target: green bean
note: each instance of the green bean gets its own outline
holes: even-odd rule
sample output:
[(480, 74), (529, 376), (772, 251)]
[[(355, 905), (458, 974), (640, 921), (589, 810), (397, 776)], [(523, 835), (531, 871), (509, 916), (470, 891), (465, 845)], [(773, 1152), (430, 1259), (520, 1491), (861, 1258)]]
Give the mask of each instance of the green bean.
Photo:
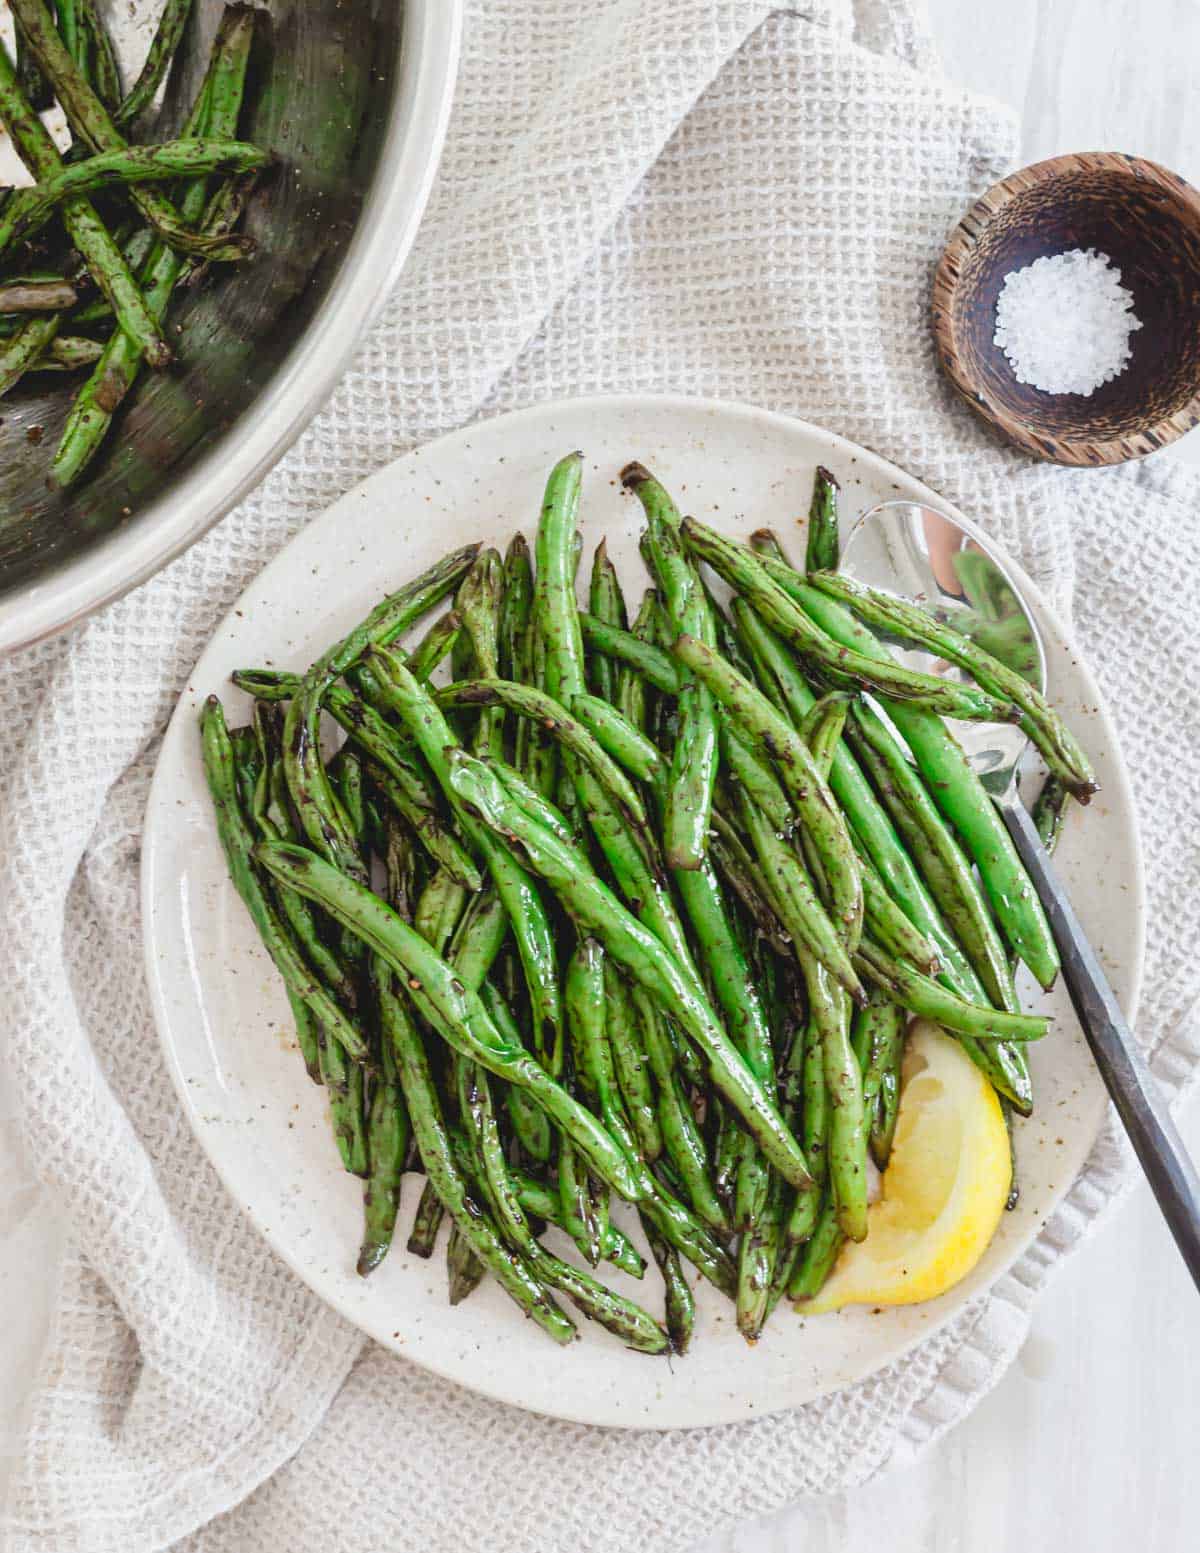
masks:
[(404, 982), (419, 1010), (449, 1045), (513, 1084), (528, 1089), (598, 1174), (620, 1193), (636, 1200), (636, 1187), (625, 1158), (602, 1127), (520, 1047), (514, 1049), (495, 1028), (477, 994), (471, 991), (421, 937), (371, 892), (304, 848), (281, 843), (262, 843), (254, 855), (272, 875), (308, 895), (388, 961)]
[[(468, 1183), (459, 1168), (446, 1127), (424, 1044), (403, 1004), (396, 1003), (401, 1015), (393, 1027), (393, 1042), (397, 1071), (430, 1187), (453, 1220), (474, 1253), (528, 1316), (559, 1342), (568, 1343), (576, 1330), (524, 1259), (505, 1245), (491, 1219), (472, 1198)], [(392, 917), (418, 944), (422, 943), (393, 913)], [(323, 861), (307, 853), (321, 870), (333, 872)], [(423, 944), (424, 961), (435, 960)], [(386, 960), (391, 958), (376, 946)], [(360, 888), (345, 881), (352, 890)]]
[(821, 697), (812, 707), (798, 728), (800, 735), (809, 746), (815, 760), (827, 778), (832, 764), (833, 753), (842, 735), (853, 698), (847, 692), (831, 692)]
[(907, 1015), (895, 1003), (874, 992), (868, 1005), (855, 1016), (855, 1037), (862, 1047), (863, 1102), (870, 1128), (870, 1147), (877, 1166), (885, 1170), (889, 1158), (898, 1109), (900, 1064), (907, 1024)]
[(1031, 811), (1032, 820), (1044, 847), (1048, 854), (1053, 854), (1059, 840), (1066, 811), (1067, 789), (1056, 777), (1050, 776), (1045, 780)]
[[(48, 479), (52, 489), (66, 489), (80, 477), (105, 440), (115, 412), (136, 381), (143, 357), (155, 366), (154, 358), (129, 333), (113, 333), (94, 369), (76, 397), (56, 449)], [(259, 13), (247, 7), (228, 7), (221, 19), (203, 86), (185, 130), (231, 137), (236, 132), (254, 29)], [(176, 250), (223, 242), (227, 234), (222, 230), (195, 235), (177, 232), (174, 248), (155, 241), (139, 271), (147, 308), (154, 320), (161, 321), (186, 262)], [(182, 219), (198, 223), (205, 217), (206, 183), (198, 180), (187, 186), (182, 203)], [(151, 199), (143, 190), (142, 204)]]
[(552, 698), (564, 704), (586, 691), (583, 654), (575, 594), (575, 561), (573, 547), (582, 477), (582, 455), (576, 452), (565, 456), (550, 472), (543, 501), (535, 550), (535, 605), (537, 628), (546, 645), (545, 687)]
[(645, 1043), (642, 1022), (635, 1010), (628, 987), (609, 959), (605, 963), (606, 1029), (612, 1064), (617, 1085), (642, 1158), (651, 1164), (662, 1154), (663, 1144), (651, 1078), (650, 1058)]
[(821, 1038), (826, 1098), (828, 1180), (835, 1200), (839, 1226), (849, 1238), (860, 1242), (867, 1234), (867, 1148), (869, 1125), (864, 1109), (861, 1074), (849, 1040), (850, 1024), (848, 999), (833, 983), (824, 969), (807, 958), (802, 960), (811, 1013)]
[[(545, 1113), (523, 1090), (509, 1087), (506, 1102), (513, 1129), (522, 1147), (531, 1159), (544, 1163), (551, 1157), (551, 1129)], [(526, 1044), (508, 1003), (499, 990), (491, 982), (484, 981), (477, 989), (485, 1008), (504, 1039), (512, 1044)]]
[(743, 1233), (738, 1252), (738, 1287), (736, 1303), (736, 1318), (739, 1331), (748, 1344), (757, 1343), (770, 1312), (774, 1272), (782, 1241), (782, 1184), (778, 1177), (772, 1177), (767, 1186), (763, 1210)]
[(861, 974), (902, 1006), (921, 1016), (935, 1021), (948, 1030), (971, 1036), (978, 1040), (1032, 1041), (1044, 1038), (1050, 1024), (1047, 1017), (993, 1009), (960, 999), (947, 989), (899, 961), (894, 960), (865, 938), (855, 959)]
[(865, 991), (834, 925), (822, 907), (803, 865), (787, 842), (782, 840), (767, 818), (741, 789), (739, 793), (741, 823), (758, 860), (760, 881), (781, 922), (794, 944), (804, 946), (857, 1001), (865, 999)]
[[(473, 650), (477, 673), (482, 681), (493, 681), (498, 674), (500, 619), (502, 609), (504, 577), (503, 563), (497, 549), (487, 548), (481, 551), (460, 585), (456, 601), (456, 609), (462, 619)], [(503, 758), (504, 709), (494, 704), (481, 714), (475, 737), (475, 753)]]
[[(127, 143), (60, 38), (42, 0), (10, 0), (14, 15), (19, 17), (32, 53), (49, 81), (73, 131), (97, 154), (124, 150)], [(186, 213), (182, 213), (159, 191), (132, 185), (129, 194), (138, 211), (163, 241), (182, 251), (210, 256), (217, 243), (190, 229)]]
[(453, 683), (436, 692), (437, 701), (442, 707), (453, 708), (467, 706), (506, 707), (525, 717), (535, 719), (569, 751), (587, 764), (590, 770), (638, 826), (645, 826), (647, 818), (644, 804), (634, 785), (587, 727), (548, 694), (531, 687), (497, 679), (478, 679)]
[(320, 1025), (330, 1032), (338, 1046), (359, 1061), (367, 1057), (367, 1044), (363, 1036), (306, 965), (296, 944), (269, 900), (253, 867), (254, 842), (237, 799), (232, 748), (220, 700), (210, 695), (200, 716), (205, 773), (216, 813), (218, 830), (231, 878), (259, 932), (263, 945), (288, 987), (309, 1008)]
[(1015, 704), (1022, 711), (1021, 727), (1044, 757), (1050, 769), (1077, 799), (1086, 802), (1099, 785), (1087, 756), (1058, 713), (1033, 684), (987, 652), (949, 623), (912, 603), (868, 587), (844, 576), (821, 572), (809, 579), (814, 587), (845, 604), (864, 622), (894, 637), (922, 646), (969, 672), (982, 688)]
[(456, 813), (465, 835), (485, 861), (510, 918), (531, 1001), (535, 1053), (553, 1075), (561, 1074), (563, 1059), (563, 1017), (553, 938), (546, 914), (533, 882), (503, 846), (494, 841), (487, 829), (466, 814), (451, 784), (448, 752), (457, 748), (457, 741), (438, 704), (423, 686), (418, 685), (398, 658), (373, 647), (369, 660), (383, 696), (408, 728)]
[(839, 933), (852, 946), (861, 926), (862, 904), (861, 870), (842, 815), (813, 761), (806, 744), (760, 691), (698, 639), (684, 634), (675, 643), (674, 653), (708, 683), (744, 734), (772, 759), (782, 782), (810, 836), (825, 871), (830, 891), (830, 915)]
[(680, 968), (661, 942), (641, 924), (597, 877), (582, 854), (527, 818), (514, 804), (485, 766), (458, 752), (452, 752), (452, 783), (462, 802), (470, 806), (490, 828), (505, 838), (560, 896), (578, 922), (596, 935), (611, 955), (629, 970), (636, 981), (656, 996), (691, 1041), (705, 1054), (713, 1083), (737, 1111), (769, 1160), (796, 1186), (808, 1178), (798, 1146), (784, 1126), (772, 1099), (765, 1093), (716, 1018), (701, 988)]
[(408, 658), (409, 671), (420, 682), (426, 682), (445, 659), (451, 653), (463, 627), (463, 619), (456, 609), (450, 609), (432, 623), (423, 637), (413, 648)]
[(165, 0), (155, 33), (141, 71), (115, 113), (114, 121), (120, 128), (132, 123), (153, 100), (179, 45), (191, 10), (192, 0)]
[(818, 466), (815, 473), (813, 494), (809, 513), (806, 544), (806, 571), (818, 570), (836, 571), (840, 555), (840, 543), (838, 513), (839, 486), (834, 476), (825, 468)]
[[(615, 703), (627, 723), (645, 734), (649, 707), (647, 683), (638, 673), (625, 664), (617, 662), (615, 666)], [(632, 627), (634, 636), (644, 639), (653, 627), (654, 614), (658, 607), (655, 590), (651, 588), (645, 591)]]
[(839, 1223), (836, 1202), (829, 1196), (823, 1206), (814, 1231), (806, 1246), (788, 1287), (789, 1298), (798, 1302), (815, 1297), (828, 1279), (846, 1238)]
[[(31, 189), (16, 211), (8, 210), (0, 218), (0, 253), (31, 237), (54, 214), (57, 207), (70, 198), (118, 186), (181, 177), (193, 178), (213, 174), (243, 173), (267, 165), (268, 154), (246, 142), (195, 137), (179, 139), (152, 146), (122, 148), (66, 166)], [(228, 242), (229, 252), (210, 256), (244, 258), (248, 245), (245, 239)], [(63, 306), (72, 306), (73, 296)]]
[(641, 1021), (643, 1036), (658, 1095), (658, 1117), (665, 1149), (697, 1215), (720, 1234), (730, 1230), (729, 1220), (709, 1178), (707, 1156), (687, 1095), (683, 1093), (671, 1043), (653, 1001), (638, 987), (633, 994)]
[[(678, 695), (679, 734), (674, 744), (663, 819), (664, 848), (668, 864), (675, 870), (699, 869), (707, 851), (713, 789), (716, 775), (718, 743), (716, 710), (710, 688), (692, 674), (682, 674)], [(680, 543), (678, 514), (663, 488), (639, 465), (629, 465), (622, 473), (623, 484), (640, 498), (647, 515), (641, 550), (661, 591), (673, 636), (688, 632), (715, 649), (715, 624), (696, 569)]]
[[(908, 745), (937, 806), (959, 835), (979, 870), (990, 903), (1007, 941), (1045, 988), (1052, 984), (1058, 969), (1058, 953), (1043, 910), (996, 808), (957, 741), (939, 718), (910, 703), (885, 696), (884, 705)], [(845, 608), (777, 563), (766, 561), (774, 579), (820, 628), (844, 647), (869, 656), (887, 657), (887, 651)]]
[(883, 948), (897, 958), (910, 960), (926, 974), (936, 975), (941, 968), (935, 949), (928, 939), (918, 931), (888, 893), (885, 885), (868, 857), (860, 853), (864, 893), (864, 921), (867, 930)]
[(678, 1251), (651, 1227), (647, 1225), (647, 1238), (663, 1279), (666, 1324), (674, 1352), (682, 1356), (687, 1350), (694, 1330), (695, 1314), (695, 1301), (682, 1269)]
[[(602, 539), (595, 549), (589, 588), (589, 611), (597, 617), (623, 629), (627, 626), (625, 602), (616, 570), (608, 555), (606, 540)], [(588, 666), (592, 690), (601, 701), (612, 704), (615, 700), (617, 671), (611, 661), (602, 656), (595, 656)]]
[(491, 761), (490, 766), (502, 784), (523, 810), (533, 818), (553, 831), (563, 840), (573, 843), (579, 839), (578, 832), (556, 806), (522, 778), (515, 768), (502, 761)]
[[(57, 314), (30, 317), (0, 348), (0, 397), (22, 378), (27, 371), (34, 370), (52, 344), (61, 321)], [(4, 112), (0, 106), (0, 118)]]
[[(555, 1225), (574, 1239), (576, 1227), (564, 1218), (559, 1193), (522, 1169), (509, 1167), (521, 1207), (527, 1214)], [(631, 1241), (616, 1225), (609, 1223), (602, 1237), (601, 1253), (604, 1260), (636, 1279), (643, 1279), (645, 1272), (645, 1262)]]
[(100, 17), (94, 0), (75, 0), (79, 10), (79, 19), (86, 37), (90, 56), (90, 69), (87, 73), (100, 99), (109, 110), (115, 110), (121, 99), (122, 93), (119, 69), (111, 41)]
[[(165, 367), (171, 359), (171, 352), (161, 337), (158, 326), (137, 283), (114, 240), (86, 197), (79, 196), (66, 201), (62, 213), (67, 232), (112, 308), (121, 327), (145, 354), (152, 366)], [(0, 115), (23, 162), (40, 183), (54, 177), (62, 168), (62, 161), (50, 136), (20, 90), (10, 55), (0, 46)], [(45, 336), (40, 342), (38, 355), (50, 336)]]
[(59, 335), (49, 341), (41, 356), (30, 364), (29, 370), (39, 372), (73, 371), (93, 365), (104, 351), (102, 343), (83, 336), (63, 336)]
[(416, 901), (412, 924), (416, 932), (439, 954), (445, 954), (466, 908), (467, 892), (446, 870), (439, 869), (430, 878)]
[(309, 1079), (319, 1086), (322, 1082), (320, 1059), (318, 1027), (306, 1004), (289, 990), (288, 997), (296, 1033), (297, 1042)]
[(20, 277), (0, 284), (0, 314), (51, 312), (72, 308), (78, 299), (78, 292), (74, 284), (64, 279), (39, 279)]
[(374, 1087), (367, 1122), (369, 1172), (364, 1197), (365, 1232), (356, 1267), (360, 1276), (367, 1276), (383, 1261), (390, 1247), (399, 1206), (403, 1166), (411, 1134), (408, 1112), (398, 1082), (395, 1061), (397, 1002), (390, 969), (378, 955), (369, 959), (369, 972), (379, 1024), (381, 1074)]
[(456, 1222), (452, 1224), (446, 1250), (448, 1302), (452, 1307), (460, 1303), (470, 1295), (486, 1275), (486, 1268), (477, 1257)]
[(391, 641), (450, 592), (473, 561), (479, 546), (471, 545), (449, 555), (381, 602), (357, 627), (328, 650), (308, 669), (288, 708), (284, 737), (284, 761), (288, 784), (302, 826), (313, 847), (351, 877), (366, 882), (363, 866), (325, 775), (319, 743), (319, 719), (321, 706), (331, 685), (363, 656), (369, 647)]
[(933, 896), (993, 1002), (999, 1007), (1013, 1011), (1019, 1007), (1003, 944), (967, 860), (946, 827), (928, 790), (879, 716), (867, 707), (858, 707), (852, 718), (851, 739), (857, 756), (924, 877)]
[(661, 754), (651, 741), (614, 706), (592, 695), (574, 697), (570, 710), (609, 755), (621, 766), (642, 781), (652, 782), (666, 773)]
[(445, 1209), (431, 1180), (426, 1179), (406, 1248), (409, 1253), (427, 1260), (432, 1257), (438, 1231), (445, 1214)]
[(578, 617), (583, 639), (587, 646), (631, 668), (658, 691), (675, 697), (680, 686), (680, 671), (668, 653), (653, 643), (601, 620), (587, 612), (580, 612)]
[(714, 832), (710, 842), (710, 849), (714, 865), (720, 877), (736, 896), (753, 924), (755, 933), (780, 956), (791, 956), (793, 943), (783, 930), (773, 906), (761, 892), (756, 875), (756, 866), (736, 831), (717, 808), (713, 810)]
[(829, 1096), (825, 1075), (822, 1025), (811, 1013), (799, 1039), (800, 1049), (798, 1053), (803, 1096), (802, 1114), (802, 1138), (813, 1185), (797, 1193), (786, 1222), (785, 1237), (788, 1243), (798, 1245), (807, 1240), (813, 1232), (821, 1203), (821, 1191), (828, 1177), (829, 1123)]
[(873, 691), (949, 716), (978, 720), (1006, 721), (1017, 715), (1010, 703), (972, 687), (957, 684), (899, 666), (885, 653), (882, 658), (838, 644), (795, 603), (755, 553), (690, 518), (683, 523), (683, 540), (698, 558), (708, 563), (731, 586), (738, 590), (765, 621), (791, 644), (795, 650), (837, 688)]
[[(915, 927), (929, 939), (937, 953), (942, 981), (961, 996), (977, 1002), (986, 998), (985, 989), (945, 924), (888, 817), (848, 749), (841, 742), (834, 748), (829, 777), (830, 786), (867, 858), (875, 865), (889, 892)], [(1032, 1106), (1032, 1088), (1025, 1057), (1018, 1047), (1000, 1042), (978, 1043), (964, 1036), (964, 1049), (1001, 1092), (1007, 1095), (1024, 1115)], [(794, 671), (787, 679), (786, 698), (793, 717), (801, 724), (817, 699)], [(773, 651), (771, 634), (762, 628), (755, 647), (768, 654)], [(722, 837), (718, 861), (730, 865), (731, 838)], [(797, 575), (780, 566), (776, 580)], [(816, 593), (818, 601), (835, 609), (831, 601)], [(784, 662), (772, 660), (772, 668), (784, 669)], [(759, 932), (766, 931), (760, 919)]]

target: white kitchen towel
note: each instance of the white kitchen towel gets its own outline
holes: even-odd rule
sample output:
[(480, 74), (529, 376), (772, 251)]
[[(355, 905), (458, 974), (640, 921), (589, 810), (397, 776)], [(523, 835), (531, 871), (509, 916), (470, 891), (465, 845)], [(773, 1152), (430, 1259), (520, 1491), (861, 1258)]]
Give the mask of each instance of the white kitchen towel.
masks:
[(1140, 803), (1149, 876), (1150, 940), (1139, 1034), (1173, 1093), (1191, 1081), (1200, 1051), (1200, 792), (1176, 774), (1200, 761), (1200, 679), (1190, 670), (1200, 575), (1172, 558), (1200, 553), (1199, 480), (1160, 462), (1097, 474), (1048, 469), (1003, 448), (947, 391), (932, 357), (927, 315), (931, 267), (954, 220), (1013, 159), (1012, 117), (942, 81), (917, 9), (898, 0), (817, 0), (780, 9), (755, 0), (472, 0), (455, 115), (430, 212), (397, 293), (325, 412), (253, 498), (156, 579), (70, 634), (0, 666), (0, 920), (5, 924), (0, 989), (29, 1175), (69, 1217), (71, 1241), (5, 1522), (11, 1553), (142, 1553), (178, 1542), (191, 1553), (371, 1549), (610, 1553), (679, 1549), (733, 1521), (849, 1485), (907, 1457), (962, 1417), (997, 1379), (1021, 1341), (1036, 1290), (1129, 1179), (1111, 1127), (1060, 1210), (1010, 1276), (902, 1362), (840, 1395), (758, 1423), (660, 1436), (569, 1427), (475, 1398), (368, 1344), (306, 1291), (247, 1227), (188, 1133), (162, 1064), (143, 987), (137, 879), (140, 822), (159, 735), (190, 666), (240, 588), (311, 514), (389, 458), (472, 417), (575, 392), (653, 389), (720, 395), (797, 413), (885, 453), (979, 518), (1074, 620), (1121, 729)]

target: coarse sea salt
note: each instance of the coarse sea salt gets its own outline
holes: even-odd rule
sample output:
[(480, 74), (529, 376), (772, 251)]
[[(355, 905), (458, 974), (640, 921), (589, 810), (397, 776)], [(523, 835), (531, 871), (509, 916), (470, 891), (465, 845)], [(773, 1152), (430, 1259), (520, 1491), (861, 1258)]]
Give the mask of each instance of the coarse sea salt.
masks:
[(1130, 335), (1143, 326), (1133, 313), (1133, 295), (1120, 284), (1121, 275), (1108, 256), (1093, 249), (1076, 249), (1043, 258), (1007, 275), (997, 301), (994, 343), (1003, 350), (1018, 380), (1047, 393), (1089, 395), (1121, 373), (1131, 356)]

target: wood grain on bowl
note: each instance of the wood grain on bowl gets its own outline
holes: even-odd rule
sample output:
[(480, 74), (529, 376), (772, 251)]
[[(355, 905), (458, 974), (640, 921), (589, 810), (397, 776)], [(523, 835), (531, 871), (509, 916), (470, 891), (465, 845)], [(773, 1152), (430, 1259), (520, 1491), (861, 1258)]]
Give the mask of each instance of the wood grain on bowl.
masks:
[[(986, 191), (955, 229), (936, 269), (931, 317), (939, 356), (950, 381), (970, 405), (1010, 440), (1041, 459), (1070, 465), (1104, 465), (1142, 457), (1176, 440), (1200, 422), (1200, 194), (1181, 177), (1152, 162), (1118, 153), (1097, 152), (1062, 155), (1015, 172)], [(1007, 275), (1046, 255), (1093, 247), (1109, 257), (1118, 269), (1143, 326), (1131, 336), (1132, 357), (1124, 371), (1089, 396), (1047, 393), (1018, 380), (1002, 350), (994, 342), (996, 302)]]

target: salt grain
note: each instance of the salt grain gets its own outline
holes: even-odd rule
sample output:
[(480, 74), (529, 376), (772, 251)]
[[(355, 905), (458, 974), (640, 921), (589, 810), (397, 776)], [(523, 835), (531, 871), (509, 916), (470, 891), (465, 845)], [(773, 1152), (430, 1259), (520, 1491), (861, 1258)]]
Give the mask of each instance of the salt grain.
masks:
[(1003, 349), (1017, 379), (1047, 393), (1091, 395), (1098, 387), (1118, 377), (1131, 357), (1130, 334), (1143, 326), (1133, 313), (1133, 295), (1120, 284), (1121, 275), (1108, 256), (1093, 249), (1076, 249), (1040, 259), (1007, 275), (997, 302), (994, 343)]

